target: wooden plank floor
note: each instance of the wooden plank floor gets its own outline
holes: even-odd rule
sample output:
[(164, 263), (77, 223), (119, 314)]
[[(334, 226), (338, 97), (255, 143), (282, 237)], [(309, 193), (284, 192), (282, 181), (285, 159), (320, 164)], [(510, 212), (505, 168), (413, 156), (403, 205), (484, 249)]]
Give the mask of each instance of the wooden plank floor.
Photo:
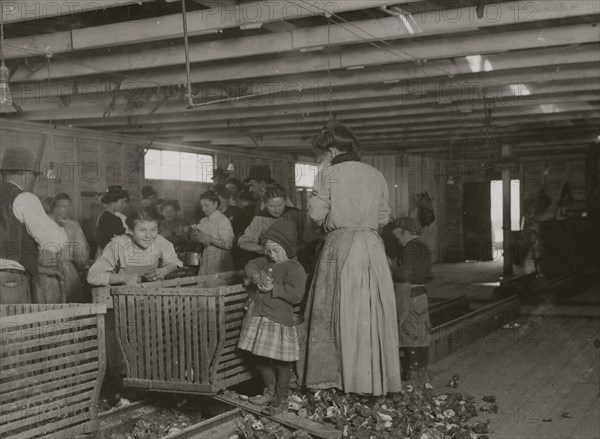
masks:
[[(530, 316), (519, 319), (519, 329), (501, 329), (437, 362), (431, 368), (432, 382), (437, 392), (458, 391), (473, 394), (481, 404), (483, 395), (496, 395), (499, 410), (497, 414), (482, 414), (481, 418), (490, 421), (493, 439), (544, 438), (600, 438), (599, 392), (600, 380), (600, 349), (594, 346), (594, 341), (600, 337), (600, 320), (595, 318), (573, 317)], [(447, 388), (446, 383), (455, 373), (460, 376), (459, 386), (456, 390)]]

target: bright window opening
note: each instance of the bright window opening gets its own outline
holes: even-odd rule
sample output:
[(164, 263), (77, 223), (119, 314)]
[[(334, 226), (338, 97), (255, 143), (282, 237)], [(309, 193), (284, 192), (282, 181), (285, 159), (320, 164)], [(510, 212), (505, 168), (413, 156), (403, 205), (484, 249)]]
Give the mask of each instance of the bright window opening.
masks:
[(295, 177), (296, 187), (307, 188), (313, 188), (318, 169), (317, 165), (300, 163), (295, 164)]
[(144, 166), (145, 178), (151, 180), (173, 180), (208, 183), (212, 182), (213, 170), (214, 169), (213, 158), (211, 155), (172, 151), (153, 149), (146, 150)]
[[(497, 243), (503, 243), (503, 231), (502, 227), (503, 223), (503, 188), (501, 180), (496, 180), (491, 182), (490, 190), (491, 196), (491, 214), (492, 236), (492, 242)], [(511, 180), (511, 230), (516, 231), (520, 230), (520, 180)]]

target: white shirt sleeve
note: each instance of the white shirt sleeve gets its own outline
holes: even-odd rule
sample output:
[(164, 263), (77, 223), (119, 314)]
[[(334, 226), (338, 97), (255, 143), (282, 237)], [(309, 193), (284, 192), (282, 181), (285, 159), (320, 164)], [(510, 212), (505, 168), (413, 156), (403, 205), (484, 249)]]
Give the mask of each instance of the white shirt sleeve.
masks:
[(47, 250), (51, 253), (59, 253), (68, 241), (66, 233), (63, 229), (46, 214), (38, 197), (29, 192), (23, 192), (14, 199), (13, 206), (13, 213), (18, 220), (24, 223), (28, 232), (34, 239), (41, 249)]

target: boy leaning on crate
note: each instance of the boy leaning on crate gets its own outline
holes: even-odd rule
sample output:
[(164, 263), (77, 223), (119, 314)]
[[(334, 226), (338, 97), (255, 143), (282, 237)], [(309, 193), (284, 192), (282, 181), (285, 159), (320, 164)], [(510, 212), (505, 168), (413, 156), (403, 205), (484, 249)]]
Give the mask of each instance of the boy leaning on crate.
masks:
[(277, 410), (287, 405), (287, 399), (291, 375), (289, 363), (299, 359), (299, 340), (292, 306), (301, 302), (305, 292), (307, 274), (297, 259), (297, 244), (298, 240), (296, 227), (292, 222), (281, 220), (274, 223), (263, 235), (263, 242), (268, 256), (251, 260), (245, 267), (246, 275), (253, 291), (250, 296), (247, 314), (244, 320), (237, 348), (252, 352), (254, 363), (265, 383), (266, 387), (262, 395), (250, 398), (250, 402), (259, 405), (269, 405)]

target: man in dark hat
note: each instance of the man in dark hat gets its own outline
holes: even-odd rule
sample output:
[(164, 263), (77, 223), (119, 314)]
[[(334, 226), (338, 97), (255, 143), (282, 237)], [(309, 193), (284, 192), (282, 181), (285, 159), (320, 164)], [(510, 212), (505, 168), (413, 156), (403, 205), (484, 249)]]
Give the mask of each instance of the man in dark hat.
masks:
[(0, 185), (0, 304), (25, 303), (45, 303), (43, 292), (36, 289), (37, 280), (40, 275), (63, 278), (58, 266), (58, 254), (67, 241), (66, 233), (45, 212), (39, 198), (25, 189), (35, 184), (35, 177), (40, 173), (36, 171), (34, 156), (29, 150), (19, 147), (10, 147), (4, 153), (0, 170), (3, 179)]
[(140, 206), (143, 208), (157, 208), (158, 194), (152, 186), (144, 186), (141, 190), (141, 201)]
[(383, 238), (394, 283), (399, 331), (399, 341), (402, 371), (406, 379), (415, 381), (419, 384), (423, 384), (428, 381), (428, 348), (430, 341), (430, 323), (428, 309), (428, 303), (425, 285), (430, 280), (431, 266), (431, 253), (427, 247), (420, 239), (422, 228), (419, 222), (415, 219), (407, 217), (402, 217), (390, 223), (385, 229)]

